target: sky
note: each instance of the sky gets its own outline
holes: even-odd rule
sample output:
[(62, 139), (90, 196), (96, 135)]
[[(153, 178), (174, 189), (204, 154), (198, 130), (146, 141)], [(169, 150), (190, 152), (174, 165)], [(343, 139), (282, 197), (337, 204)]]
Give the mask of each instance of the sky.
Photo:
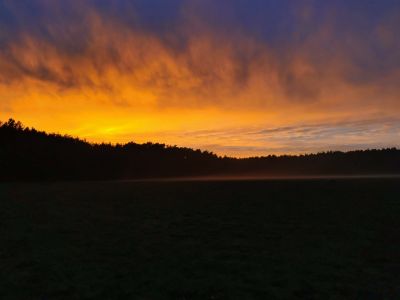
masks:
[(346, 150), (391, 147), (400, 147), (400, 0), (114, 0), (0, 0), (0, 121), (11, 117), (38, 129), (81, 137), (92, 142), (122, 143), (132, 141), (141, 143), (149, 141), (209, 150), (221, 155), (241, 157), (275, 154), (295, 154), (335, 150)]

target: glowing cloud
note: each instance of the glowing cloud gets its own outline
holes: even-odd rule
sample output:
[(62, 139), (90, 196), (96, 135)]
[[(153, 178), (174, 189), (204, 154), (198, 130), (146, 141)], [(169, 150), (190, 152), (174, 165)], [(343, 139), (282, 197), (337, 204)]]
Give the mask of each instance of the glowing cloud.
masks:
[[(319, 1), (248, 1), (143, 1), (76, 1), (32, 0), (14, 1), (0, 0), (0, 119), (13, 117), (38, 128), (77, 135), (93, 141), (125, 142), (150, 140), (209, 149), (220, 153), (240, 156), (278, 152), (294, 153), (360, 147), (397, 146), (399, 137), (400, 87), (400, 40), (395, 33), (400, 24), (400, 5), (392, 1), (383, 1), (375, 5), (357, 1), (337, 1), (333, 4), (323, 4)], [(359, 126), (348, 125), (350, 121), (375, 134), (370, 141), (359, 139)], [(316, 124), (323, 124), (323, 137), (315, 128)], [(390, 124), (390, 130), (381, 130), (380, 124)], [(298, 132), (308, 132), (306, 137), (299, 139)], [(262, 137), (250, 133), (264, 130)], [(205, 135), (197, 132), (213, 132)]]

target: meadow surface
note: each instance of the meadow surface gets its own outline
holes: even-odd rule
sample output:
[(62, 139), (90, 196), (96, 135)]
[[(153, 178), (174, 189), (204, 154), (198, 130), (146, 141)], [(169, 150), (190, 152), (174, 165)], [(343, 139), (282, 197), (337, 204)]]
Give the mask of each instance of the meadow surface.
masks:
[(0, 299), (299, 299), (400, 299), (400, 179), (358, 179), (270, 180), (129, 182), (10, 183), (0, 184)]

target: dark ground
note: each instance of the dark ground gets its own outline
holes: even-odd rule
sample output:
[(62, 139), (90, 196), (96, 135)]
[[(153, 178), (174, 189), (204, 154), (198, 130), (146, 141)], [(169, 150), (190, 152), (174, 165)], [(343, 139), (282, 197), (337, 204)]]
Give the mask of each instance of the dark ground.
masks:
[(323, 179), (315, 180), (180, 182), (105, 182), (0, 184), (0, 299), (335, 299), (400, 299), (400, 179)]

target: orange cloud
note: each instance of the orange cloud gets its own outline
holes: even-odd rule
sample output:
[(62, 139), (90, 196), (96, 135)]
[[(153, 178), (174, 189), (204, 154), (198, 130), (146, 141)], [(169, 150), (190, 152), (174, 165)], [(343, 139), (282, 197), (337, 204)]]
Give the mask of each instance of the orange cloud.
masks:
[[(353, 60), (353, 51), (359, 51), (361, 59), (368, 62), (368, 55), (372, 55), (366, 42), (345, 33), (338, 42), (329, 21), (294, 48), (290, 45), (281, 46), (278, 50), (258, 38), (237, 30), (228, 35), (189, 16), (195, 13), (187, 6), (181, 30), (164, 36), (125, 24), (114, 17), (106, 18), (87, 4), (75, 2), (71, 13), (76, 21), (63, 20), (64, 12), (57, 9), (58, 5), (51, 1), (40, 1), (44, 7), (60, 17), (60, 23), (41, 21), (40, 25), (46, 34), (38, 33), (22, 29), (5, 42), (0, 53), (0, 111), (2, 118), (13, 117), (38, 128), (81, 136), (93, 141), (127, 142), (133, 139), (140, 141), (150, 140), (190, 146), (221, 145), (235, 149), (253, 144), (263, 151), (274, 144), (268, 140), (256, 142), (242, 135), (243, 128), (273, 128), (321, 122), (327, 119), (338, 122), (351, 118), (355, 121), (370, 119), (380, 114), (383, 119), (398, 115), (400, 108), (398, 100), (400, 73), (397, 69), (377, 70), (371, 78), (361, 73), (362, 69)], [(390, 23), (378, 25), (374, 35), (383, 47), (393, 47)], [(211, 130), (221, 132), (237, 132), (237, 137), (233, 134), (225, 134), (223, 139), (212, 136), (192, 138), (177, 132), (196, 132), (200, 130)], [(311, 12), (305, 9), (301, 16), (306, 22)], [(229, 154), (242, 155), (241, 151), (231, 150)], [(346, 143), (351, 143), (354, 137), (347, 137)], [(335, 47), (334, 51), (323, 47)], [(244, 152), (251, 154), (261, 150)]]

